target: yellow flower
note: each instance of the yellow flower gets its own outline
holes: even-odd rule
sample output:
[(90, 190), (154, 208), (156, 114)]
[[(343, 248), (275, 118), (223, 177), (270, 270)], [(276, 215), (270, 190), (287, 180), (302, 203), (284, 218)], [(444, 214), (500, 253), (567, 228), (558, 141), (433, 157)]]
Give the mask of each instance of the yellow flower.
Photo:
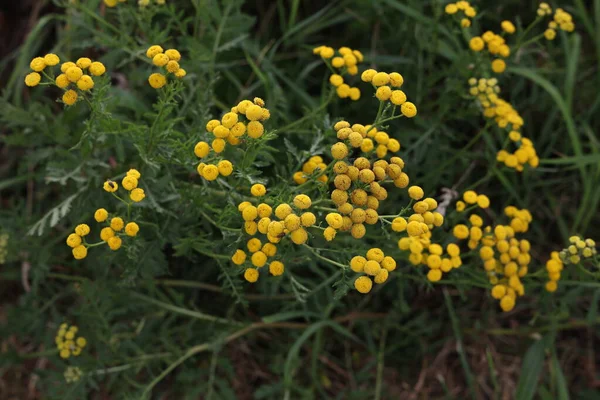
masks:
[(90, 227), (86, 224), (79, 224), (75, 229), (75, 233), (80, 236), (85, 236), (89, 234), (90, 232)]
[(295, 197), (293, 201), (294, 205), (300, 209), (305, 210), (303, 209), (308, 209), (311, 205), (312, 203), (310, 197), (304, 194), (300, 194)]
[(104, 190), (111, 193), (117, 191), (118, 187), (118, 184), (115, 182), (111, 180), (108, 180), (104, 182), (103, 187)]
[(101, 230), (100, 235), (101, 239), (106, 242), (112, 237), (116, 234), (115, 233), (113, 229), (109, 227), (106, 227)]
[(469, 47), (474, 51), (478, 52), (484, 49), (485, 44), (482, 38), (478, 36), (476, 36), (471, 39), (469, 43)]
[(47, 65), (43, 57), (35, 57), (30, 63), (30, 68), (36, 72), (40, 72), (44, 70)]
[(38, 85), (41, 80), (41, 78), (40, 74), (36, 72), (33, 72), (26, 75), (25, 80), (25, 84), (30, 87), (34, 87)]
[(549, 29), (551, 28), (547, 29), (546, 29), (544, 33), (545, 38), (550, 41), (554, 40), (556, 36), (556, 31), (553, 29)]
[(279, 276), (283, 274), (284, 272), (284, 265), (282, 262), (278, 261), (272, 261), (269, 266), (269, 272), (274, 276)]
[(57, 65), (60, 61), (59, 57), (55, 54), (51, 53), (44, 55), (44, 61), (47, 66), (53, 66)]
[(68, 61), (69, 62), (64, 62), (61, 66), (61, 71), (62, 73), (66, 73), (67, 70), (72, 67), (76, 67), (77, 66), (75, 63)]
[(105, 73), (106, 69), (104, 65), (100, 62), (94, 62), (89, 66), (89, 71), (92, 75), (96, 76), (100, 76)]
[(405, 93), (401, 90), (393, 90), (391, 94), (390, 101), (395, 105), (400, 105), (400, 106), (406, 102), (407, 98)]
[(376, 91), (376, 97), (381, 101), (386, 101), (390, 99), (392, 92), (391, 88), (388, 86), (380, 86)]
[(72, 250), (73, 257), (78, 260), (83, 259), (87, 256), (87, 249), (84, 245), (81, 245), (74, 247)]
[(76, 102), (78, 97), (77, 93), (73, 90), (69, 90), (64, 93), (62, 97), (62, 101), (67, 105), (72, 105)]
[(335, 87), (337, 87), (344, 83), (343, 77), (337, 74), (332, 74), (329, 79), (330, 83)]
[(111, 219), (110, 226), (114, 231), (118, 231), (122, 230), (124, 226), (124, 222), (122, 218), (118, 217), (116, 217)]
[(432, 282), (436, 282), (442, 279), (442, 271), (439, 269), (430, 269), (427, 275), (428, 280)]
[(422, 188), (418, 186), (412, 186), (408, 189), (408, 193), (411, 199), (415, 200), (419, 200), (424, 197), (424, 192)]
[(181, 55), (179, 51), (175, 49), (169, 49), (165, 51), (165, 55), (168, 56), (169, 60), (172, 60), (177, 62), (180, 61), (181, 57)]
[(70, 82), (67, 77), (65, 73), (58, 75), (56, 78), (56, 85), (60, 88), (66, 88), (70, 83)]
[(266, 264), (267, 258), (266, 254), (261, 251), (256, 251), (258, 252), (253, 253), (251, 257), (251, 261), (253, 265), (259, 268), (263, 267)]
[(125, 227), (125, 232), (128, 236), (133, 237), (135, 237), (139, 231), (139, 227), (137, 223), (133, 222), (129, 222)]
[(186, 70), (182, 68), (180, 68), (175, 72), (175, 76), (178, 78), (182, 78), (186, 76), (187, 74)]
[(377, 72), (372, 78), (371, 83), (372, 81), (372, 84), (378, 87), (380, 86), (387, 85), (390, 81), (390, 75), (384, 72)]
[(462, 18), (460, 22), (462, 28), (467, 28), (471, 26), (471, 22), (470, 19), (466, 18)]
[(415, 105), (411, 102), (406, 101), (408, 102), (404, 102), (401, 106), (401, 113), (408, 118), (412, 118), (417, 115), (417, 109)]
[(324, 237), (327, 241), (331, 241), (335, 238), (337, 231), (333, 228), (330, 226), (324, 230)]
[(251, 188), (251, 192), (252, 196), (259, 197), (264, 196), (266, 193), (266, 187), (262, 184), (254, 184)]
[(138, 179), (136, 178), (132, 175), (127, 175), (123, 178), (122, 183), (122, 187), (129, 191), (130, 191), (134, 189), (138, 186)]
[(83, 73), (82, 69), (76, 66), (72, 66), (65, 71), (65, 73), (69, 81), (74, 83), (76, 82), (82, 77)]
[(130, 193), (130, 199), (134, 201), (134, 202), (138, 202), (142, 201), (145, 197), (145, 193), (143, 189), (139, 188), (135, 188), (137, 189), (133, 189)]
[(118, 2), (117, 0), (104, 0), (104, 3), (106, 6), (111, 8), (116, 7), (116, 6)]
[(82, 69), (86, 69), (89, 68), (92, 62), (91, 59), (90, 59), (86, 57), (82, 57), (77, 60), (76, 63), (77, 66)]
[(506, 20), (501, 22), (501, 26), (502, 30), (509, 34), (513, 34), (516, 30), (515, 26), (514, 25), (511, 21)]
[(373, 78), (377, 73), (377, 71), (373, 69), (366, 69), (361, 75), (361, 80), (365, 82), (371, 82)]
[(244, 273), (244, 277), (248, 282), (253, 283), (257, 281), (258, 280), (259, 274), (258, 270), (253, 268), (247, 268)]
[(163, 75), (159, 73), (154, 73), (149, 76), (148, 81), (151, 87), (158, 89), (162, 87), (166, 84), (166, 77)]
[(262, 107), (259, 106), (254, 104), (252, 104), (247, 107), (246, 112), (245, 114), (248, 119), (252, 121), (257, 121), (261, 118), (263, 114)]
[(492, 63), (491, 65), (492, 69), (495, 73), (500, 73), (504, 72), (506, 68), (506, 64), (504, 60), (500, 59), (495, 59)]
[(90, 76), (88, 75), (82, 75), (80, 79), (76, 82), (78, 88), (83, 91), (89, 90), (93, 88), (94, 86), (94, 82)]
[(180, 68), (179, 64), (177, 61), (171, 60), (166, 64), (166, 70), (171, 73), (176, 73)]
[(228, 176), (233, 172), (233, 166), (231, 162), (227, 160), (221, 160), (217, 165), (218, 170), (220, 175), (227, 177)]
[(243, 250), (239, 249), (238, 248), (232, 257), (232, 262), (237, 265), (243, 265), (246, 259), (246, 254)]
[(122, 244), (122, 240), (121, 238), (117, 236), (112, 236), (114, 237), (109, 238), (107, 242), (110, 249), (114, 251), (118, 250), (121, 246)]
[(331, 148), (331, 153), (333, 158), (337, 160), (340, 160), (344, 158), (348, 155), (348, 150), (347, 146), (343, 143), (339, 142), (334, 144)]
[(252, 121), (248, 123), (247, 128), (248, 135), (252, 138), (256, 139), (262, 136), (264, 132), (264, 126), (258, 121)]
[(463, 240), (461, 239), (466, 239), (469, 235), (469, 230), (466, 225), (462, 224), (457, 224), (453, 229), (453, 235), (457, 238)]
[(161, 46), (157, 45), (153, 45), (149, 47), (146, 53), (146, 56), (149, 58), (153, 59), (156, 55), (161, 53), (163, 52), (163, 48)]
[(446, 5), (445, 10), (446, 13), (451, 15), (456, 13), (458, 11), (458, 7), (453, 3), (451, 3)]
[(372, 288), (373, 282), (372, 284), (372, 280), (369, 277), (365, 276), (360, 276), (355, 280), (354, 285), (357, 291), (364, 294), (369, 293)]
[(508, 295), (506, 295), (500, 300), (500, 305), (503, 311), (507, 312), (512, 310), (514, 308), (515, 304), (515, 300), (512, 296)]
[(82, 242), (81, 236), (80, 236), (76, 234), (72, 233), (67, 238), (66, 242), (69, 247), (74, 248), (80, 245)]

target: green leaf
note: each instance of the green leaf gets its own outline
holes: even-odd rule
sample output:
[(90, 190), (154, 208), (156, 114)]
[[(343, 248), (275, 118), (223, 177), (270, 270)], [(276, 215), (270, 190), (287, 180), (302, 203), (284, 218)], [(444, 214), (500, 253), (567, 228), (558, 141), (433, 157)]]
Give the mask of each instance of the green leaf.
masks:
[(516, 393), (515, 400), (532, 400), (536, 392), (545, 357), (545, 351), (546, 345), (544, 339), (534, 342), (527, 351), (524, 357)]

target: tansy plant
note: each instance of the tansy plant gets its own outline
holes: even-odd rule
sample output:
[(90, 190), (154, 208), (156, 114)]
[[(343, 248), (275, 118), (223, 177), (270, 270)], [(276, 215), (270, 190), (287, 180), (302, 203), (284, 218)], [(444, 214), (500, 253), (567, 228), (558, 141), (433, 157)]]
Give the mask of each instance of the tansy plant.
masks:
[[(441, 397), (450, 392), (461, 398), (492, 397), (489, 389), (448, 389), (416, 394), (385, 389), (390, 364), (399, 372), (411, 366), (406, 353), (427, 361), (456, 348), (460, 363), (468, 367), (473, 337), (511, 337), (493, 350), (516, 349), (511, 340), (553, 333), (533, 345), (539, 357), (551, 354), (553, 377), (557, 352), (546, 345), (564, 329), (593, 325), (597, 318), (583, 290), (599, 287), (600, 266), (591, 223), (600, 195), (592, 179), (599, 174), (593, 115), (596, 93), (579, 98), (555, 88), (548, 67), (536, 68), (564, 50), (569, 54), (567, 88), (595, 75), (591, 66), (577, 70), (575, 20), (566, 10), (543, 3), (510, 21), (467, 2), (367, 1), (355, 10), (351, 2), (334, 2), (301, 21), (303, 2), (272, 2), (258, 18), (250, 18), (242, 1), (202, 2), (107, 0), (101, 2), (58, 2), (66, 7), (55, 50), (29, 40), (0, 104), (2, 150), (0, 173), (18, 171), (17, 178), (1, 179), (0, 262), (24, 296), (6, 314), (10, 330), (7, 357), (44, 359), (51, 365), (39, 376), (51, 398), (86, 398), (100, 387), (117, 397), (212, 398), (350, 398)], [(431, 388), (440, 381), (424, 370), (425, 386)], [(474, 388), (489, 379), (471, 379), (471, 368), (464, 375)], [(495, 379), (507, 375), (495, 372), (490, 350), (487, 361)], [(261, 379), (268, 381), (254, 392), (242, 392)], [(241, 368), (246, 364), (256, 372), (249, 381)], [(457, 345), (445, 347), (450, 326)], [(548, 120), (541, 123), (535, 115), (548, 110)], [(340, 379), (329, 379), (344, 368), (349, 371)], [(526, 51), (536, 45), (547, 53)]]

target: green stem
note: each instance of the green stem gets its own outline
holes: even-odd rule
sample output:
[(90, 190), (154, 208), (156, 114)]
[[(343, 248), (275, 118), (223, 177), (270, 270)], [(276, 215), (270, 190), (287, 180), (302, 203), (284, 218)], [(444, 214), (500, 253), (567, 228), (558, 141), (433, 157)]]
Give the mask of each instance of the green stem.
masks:
[(339, 267), (345, 269), (349, 268), (348, 267), (347, 265), (344, 265), (328, 258), (321, 255), (317, 252), (311, 247), (305, 244), (303, 246), (305, 247), (318, 258), (331, 264)]

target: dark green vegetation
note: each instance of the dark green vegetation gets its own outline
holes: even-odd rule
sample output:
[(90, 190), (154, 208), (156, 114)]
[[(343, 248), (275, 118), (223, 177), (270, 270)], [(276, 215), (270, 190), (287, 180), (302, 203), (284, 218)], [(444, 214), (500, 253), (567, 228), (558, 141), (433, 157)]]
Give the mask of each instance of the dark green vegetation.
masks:
[[(0, 269), (1, 324), (0, 397), (68, 399), (97, 398), (158, 398), (267, 399), (332, 398), (355, 399), (438, 398), (599, 399), (599, 281), (572, 275), (553, 296), (544, 292), (544, 263), (552, 250), (561, 250), (572, 233), (599, 240), (600, 168), (600, 69), (600, 1), (574, 0), (558, 5), (573, 14), (577, 32), (520, 48), (500, 81), (502, 92), (524, 118), (523, 134), (532, 139), (541, 160), (539, 169), (519, 174), (495, 164), (495, 155), (501, 143), (466, 94), (471, 58), (458, 28), (443, 12), (443, 2), (414, 0), (348, 1), (168, 1), (164, 8), (139, 11), (131, 0), (108, 11), (95, 0), (42, 14), (19, 49), (2, 60), (3, 92), (0, 102), (0, 233), (9, 233), (7, 262)], [(365, 53), (366, 65), (404, 74), (404, 90), (420, 111), (416, 118), (393, 125), (388, 131), (401, 141), (407, 174), (430, 195), (438, 197), (446, 187), (461, 192), (470, 187), (492, 198), (488, 218), (493, 221), (508, 204), (529, 208), (535, 220), (527, 236), (532, 244), (531, 279), (525, 281), (527, 294), (511, 313), (503, 314), (493, 299), (478, 258), (434, 286), (403, 259), (388, 283), (364, 297), (354, 291), (338, 299), (332, 284), (340, 280), (340, 269), (316, 262), (309, 251), (292, 251), (282, 279), (262, 279), (255, 285), (246, 284), (228, 259), (237, 245), (238, 233), (221, 229), (241, 226), (235, 206), (241, 198), (228, 196), (228, 189), (206, 184), (195, 173), (194, 145), (204, 134), (204, 123), (244, 98), (264, 97), (272, 116), (265, 126), (276, 134), (266, 134), (234, 190), (248, 195), (248, 177), (265, 179), (281, 199), (289, 200), (293, 174), (310, 155), (326, 153), (332, 142), (331, 121), (344, 117), (353, 122), (370, 123), (378, 110), (365, 84), (361, 101), (329, 100), (328, 70), (311, 49), (318, 45), (355, 47)], [(64, 240), (77, 224), (87, 222), (98, 235), (92, 216), (96, 208), (116, 209), (118, 203), (100, 188), (105, 180), (131, 169), (139, 168), (147, 197), (134, 212), (142, 230), (132, 246), (114, 253), (104, 248), (92, 249), (84, 261), (74, 261)], [(25, 88), (23, 82), (31, 58), (52, 51), (65, 60), (86, 56), (103, 61), (111, 78), (97, 84), (90, 109), (84, 102), (66, 110), (55, 100), (61, 92), (49, 87)], [(154, 68), (143, 55), (151, 43), (180, 49), (188, 75), (177, 99), (160, 96), (145, 81)], [(478, 2), (475, 24), (497, 32), (502, 19), (511, 19), (519, 29), (533, 21), (538, 2)], [(63, 321), (78, 325), (89, 345), (80, 357), (63, 362), (55, 350), (54, 335)], [(373, 229), (363, 247), (397, 248), (395, 242)], [(77, 384), (65, 384), (63, 373), (68, 365), (80, 367), (85, 375)], [(385, 202), (404, 205), (406, 196), (395, 193)]]

